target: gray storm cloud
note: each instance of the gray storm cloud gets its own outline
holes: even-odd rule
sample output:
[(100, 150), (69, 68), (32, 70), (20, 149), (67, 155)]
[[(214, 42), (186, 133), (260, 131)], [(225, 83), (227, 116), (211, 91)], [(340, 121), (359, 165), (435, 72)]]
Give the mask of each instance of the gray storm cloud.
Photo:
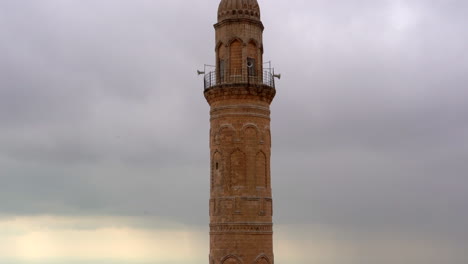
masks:
[[(272, 172), (275, 203), (275, 222), (281, 224), (326, 225), (345, 235), (344, 240), (357, 240), (400, 233), (452, 247), (446, 263), (463, 264), (462, 252), (468, 248), (468, 164), (468, 108), (467, 99), (468, 39), (466, 33), (468, 4), (463, 1), (297, 1), (260, 1), (265, 29), (265, 61), (271, 60), (283, 77), (277, 84), (277, 96), (272, 106), (273, 153)], [(214, 56), (214, 31), (212, 26), (216, 19), (217, 1), (52, 1), (7, 1), (0, 2), (0, 212), (6, 214), (81, 214), (151, 215), (195, 225), (206, 225), (209, 174), (208, 135), (208, 106), (202, 94), (202, 81), (194, 72), (205, 63), (211, 64)], [(368, 259), (356, 257), (356, 263), (374, 263), (380, 254), (377, 249)]]

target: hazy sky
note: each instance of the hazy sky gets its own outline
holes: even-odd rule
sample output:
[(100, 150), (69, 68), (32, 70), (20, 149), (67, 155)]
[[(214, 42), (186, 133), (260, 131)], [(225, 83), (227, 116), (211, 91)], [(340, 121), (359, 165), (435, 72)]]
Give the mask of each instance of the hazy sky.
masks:
[[(195, 72), (214, 61), (214, 25), (219, 0), (0, 0), (0, 264), (200, 264), (208, 262), (209, 130), (209, 108), (203, 96), (203, 80)], [(468, 258), (468, 0), (260, 0), (264, 31), (265, 61), (271, 60), (283, 78), (277, 82), (277, 96), (272, 105), (272, 181), (274, 194), (275, 250), (276, 263), (319, 264), (467, 264)]]

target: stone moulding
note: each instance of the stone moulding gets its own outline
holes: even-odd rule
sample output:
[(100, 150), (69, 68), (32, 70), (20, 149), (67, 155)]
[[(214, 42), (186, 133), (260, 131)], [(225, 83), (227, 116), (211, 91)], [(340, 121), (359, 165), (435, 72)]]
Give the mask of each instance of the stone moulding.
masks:
[(262, 22), (257, 20), (245, 17), (243, 18), (230, 18), (224, 19), (221, 21), (215, 24), (214, 23), (214, 28), (217, 29), (223, 26), (234, 24), (236, 25), (237, 24), (245, 22), (246, 23), (258, 26), (261, 30), (263, 33), (264, 27), (264, 26)]
[(218, 234), (231, 233), (236, 234), (240, 233), (251, 234), (272, 234), (273, 230), (273, 223), (222, 223), (220, 224), (210, 224), (210, 234)]
[(222, 258), (220, 263), (225, 264), (225, 262), (229, 260), (230, 259), (234, 259), (237, 264), (241, 264), (243, 263), (242, 259), (238, 256), (233, 254), (230, 254)]
[(204, 92), (205, 97), (210, 104), (213, 102), (220, 100), (233, 99), (255, 99), (266, 102), (270, 104), (273, 100), (276, 94), (276, 90), (268, 85), (260, 84), (223, 84), (208, 88)]
[(211, 116), (210, 121), (215, 120), (220, 118), (237, 116), (254, 117), (262, 118), (264, 119), (271, 120), (269, 115), (265, 115), (253, 113), (226, 113), (228, 114), (212, 115), (212, 118)]
[(226, 106), (213, 107), (210, 111), (210, 113), (212, 113), (223, 110), (242, 109), (248, 109), (259, 110), (267, 112), (268, 114), (271, 112), (269, 108), (268, 107), (251, 104), (239, 104), (237, 105), (224, 105)]
[(270, 259), (265, 254), (261, 254), (256, 258), (255, 263), (261, 263), (262, 260), (265, 260), (267, 264), (268, 263), (271, 263)]

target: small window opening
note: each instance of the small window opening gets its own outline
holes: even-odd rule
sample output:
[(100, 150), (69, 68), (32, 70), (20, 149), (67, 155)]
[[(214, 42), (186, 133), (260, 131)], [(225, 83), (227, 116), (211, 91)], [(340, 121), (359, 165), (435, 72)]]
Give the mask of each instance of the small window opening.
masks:
[(224, 82), (225, 72), (225, 61), (221, 59), (219, 62), (219, 71), (220, 81), (223, 82)]
[(250, 76), (255, 76), (256, 74), (255, 63), (255, 59), (253, 58), (247, 58), (247, 62), (248, 74)]
[(216, 170), (218, 170), (219, 164), (218, 166), (218, 162), (216, 162)]

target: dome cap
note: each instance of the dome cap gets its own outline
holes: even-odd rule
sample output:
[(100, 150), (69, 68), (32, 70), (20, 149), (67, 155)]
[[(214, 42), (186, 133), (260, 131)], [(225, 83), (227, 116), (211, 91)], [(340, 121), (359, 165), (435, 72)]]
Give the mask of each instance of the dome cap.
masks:
[(218, 23), (226, 19), (247, 18), (256, 20), (260, 22), (260, 9), (257, 0), (221, 0), (218, 10)]

